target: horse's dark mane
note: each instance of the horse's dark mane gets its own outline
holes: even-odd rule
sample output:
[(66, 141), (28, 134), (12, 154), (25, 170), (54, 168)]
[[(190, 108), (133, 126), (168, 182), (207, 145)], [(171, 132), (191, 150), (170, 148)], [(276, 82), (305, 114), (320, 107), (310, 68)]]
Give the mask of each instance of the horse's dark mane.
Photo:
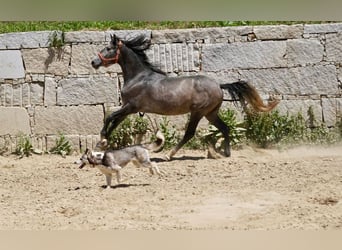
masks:
[(165, 75), (166, 75), (166, 73), (149, 62), (148, 58), (145, 53), (144, 51), (148, 49), (151, 45), (151, 40), (145, 36), (144, 35), (140, 35), (136, 37), (129, 40), (123, 41), (123, 42), (126, 46), (134, 51), (146, 66), (147, 66), (152, 70), (157, 73), (159, 73)]

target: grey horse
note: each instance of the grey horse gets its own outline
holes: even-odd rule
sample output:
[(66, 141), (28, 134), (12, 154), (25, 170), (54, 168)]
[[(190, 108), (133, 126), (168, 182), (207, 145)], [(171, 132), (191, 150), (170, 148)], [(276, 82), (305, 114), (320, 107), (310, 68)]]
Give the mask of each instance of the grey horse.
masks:
[(169, 154), (170, 159), (174, 156), (179, 149), (194, 136), (199, 121), (204, 117), (222, 132), (225, 141), (224, 153), (228, 158), (231, 154), (229, 132), (229, 127), (218, 117), (218, 112), (223, 101), (223, 89), (227, 89), (234, 100), (239, 100), (243, 103), (247, 102), (257, 111), (267, 112), (271, 110), (276, 106), (278, 102), (274, 101), (264, 104), (261, 98), (253, 86), (244, 81), (240, 81), (232, 83), (219, 84), (213, 79), (204, 75), (170, 77), (164, 72), (150, 64), (144, 51), (150, 47), (151, 43), (150, 39), (142, 35), (126, 41), (120, 39), (114, 35), (111, 38), (110, 44), (100, 51), (97, 56), (91, 63), (93, 68), (97, 69), (101, 66), (108, 66), (117, 63), (121, 66), (124, 80), (124, 84), (121, 90), (122, 103), (122, 107), (118, 110), (114, 112), (106, 118), (101, 134), (101, 138), (108, 138), (111, 132), (125, 119), (127, 115), (139, 112), (160, 114), (161, 115), (176, 115), (185, 114), (190, 112), (190, 118), (184, 136), (181, 140)]

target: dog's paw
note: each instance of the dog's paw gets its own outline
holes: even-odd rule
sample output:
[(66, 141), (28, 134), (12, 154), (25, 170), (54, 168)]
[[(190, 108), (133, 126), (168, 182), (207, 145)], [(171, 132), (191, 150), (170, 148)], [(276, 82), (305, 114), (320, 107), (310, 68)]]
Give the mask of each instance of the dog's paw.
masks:
[(165, 155), (161, 157), (163, 159), (161, 160), (167, 161), (171, 161), (172, 158), (168, 155)]

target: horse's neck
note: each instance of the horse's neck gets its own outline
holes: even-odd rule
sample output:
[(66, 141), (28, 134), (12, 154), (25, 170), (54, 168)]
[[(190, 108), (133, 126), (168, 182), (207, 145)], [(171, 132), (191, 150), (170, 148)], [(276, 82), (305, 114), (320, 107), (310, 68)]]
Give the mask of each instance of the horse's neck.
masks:
[(146, 66), (132, 50), (128, 48), (124, 48), (121, 52), (121, 57), (118, 62), (123, 72), (124, 81), (127, 82), (132, 79), (139, 74), (145, 72), (151, 72), (152, 70)]

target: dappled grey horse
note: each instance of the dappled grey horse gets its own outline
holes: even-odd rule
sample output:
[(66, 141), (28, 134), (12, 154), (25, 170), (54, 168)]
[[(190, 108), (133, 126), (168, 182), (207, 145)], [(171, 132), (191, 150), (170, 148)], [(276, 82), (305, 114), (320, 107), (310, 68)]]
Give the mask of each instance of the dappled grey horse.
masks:
[(257, 111), (270, 111), (277, 105), (277, 101), (269, 102), (266, 106), (255, 89), (245, 81), (223, 84), (219, 84), (213, 79), (206, 76), (189, 76), (169, 77), (162, 71), (156, 68), (150, 64), (144, 51), (149, 48), (151, 41), (146, 37), (141, 35), (127, 41), (123, 41), (114, 35), (111, 38), (109, 45), (100, 51), (97, 56), (91, 63), (96, 70), (101, 66), (108, 66), (117, 63), (121, 66), (124, 80), (124, 84), (121, 90), (122, 104), (122, 108), (114, 112), (106, 118), (101, 134), (101, 138), (108, 138), (112, 131), (130, 114), (139, 112), (152, 113), (163, 115), (176, 115), (185, 114), (190, 112), (190, 118), (183, 138), (170, 153), (169, 158), (171, 159), (181, 147), (193, 137), (199, 121), (204, 117), (217, 128), (222, 133), (225, 140), (225, 147), (224, 152), (226, 156), (230, 156), (230, 146), (229, 129), (223, 121), (218, 117), (218, 112), (223, 100), (223, 89), (227, 89), (234, 100), (239, 100), (243, 103), (247, 102)]

